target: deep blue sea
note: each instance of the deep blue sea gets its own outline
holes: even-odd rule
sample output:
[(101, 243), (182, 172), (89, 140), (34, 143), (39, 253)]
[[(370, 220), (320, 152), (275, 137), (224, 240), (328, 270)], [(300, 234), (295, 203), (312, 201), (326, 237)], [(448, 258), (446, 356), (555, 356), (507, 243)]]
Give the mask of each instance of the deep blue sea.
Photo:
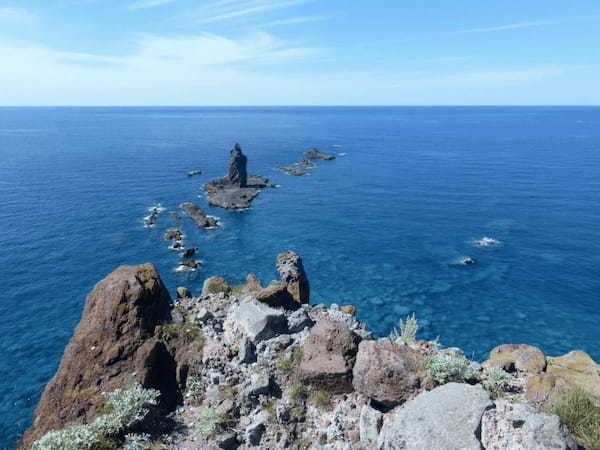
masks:
[[(172, 294), (180, 284), (198, 293), (206, 276), (220, 275), (237, 284), (252, 270), (266, 282), (275, 277), (274, 260), (278, 253), (292, 248), (302, 254), (312, 287), (312, 303), (355, 304), (359, 315), (379, 335), (387, 334), (408, 313), (417, 313), (423, 338), (439, 337), (443, 345), (462, 347), (468, 356), (481, 360), (494, 345), (509, 342), (528, 342), (553, 355), (581, 348), (600, 360), (600, 107), (513, 107), (284, 108), (0, 108), (0, 447), (9, 446), (29, 424), (33, 410), (80, 317), (85, 296), (99, 280), (119, 265), (154, 262)], [(174, 272), (179, 257), (161, 237), (176, 222), (168, 213), (186, 200), (207, 206), (199, 185), (226, 172), (229, 148), (238, 141), (249, 158), (249, 171), (264, 175), (282, 187), (265, 189), (248, 211), (233, 212), (207, 207), (224, 225), (219, 230), (199, 230), (185, 217), (181, 222), (188, 245), (199, 246), (204, 267), (195, 274)], [(292, 177), (273, 168), (300, 160), (302, 152), (313, 146), (339, 156), (333, 162), (323, 162), (306, 177)], [(166, 209), (152, 230), (142, 226), (148, 208), (160, 202)], [(496, 240), (498, 245), (477, 248), (472, 241), (486, 236)], [(461, 266), (456, 262), (467, 255), (476, 259), (475, 265)], [(186, 171), (202, 169), (202, 176), (187, 178)]]

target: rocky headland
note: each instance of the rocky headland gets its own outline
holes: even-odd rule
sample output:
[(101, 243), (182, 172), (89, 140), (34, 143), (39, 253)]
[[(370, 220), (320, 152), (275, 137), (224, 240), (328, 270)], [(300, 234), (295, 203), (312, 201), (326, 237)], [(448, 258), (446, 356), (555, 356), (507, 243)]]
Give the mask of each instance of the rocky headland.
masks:
[[(399, 329), (387, 337), (375, 338), (355, 316), (356, 308), (350, 305), (310, 305), (310, 284), (299, 255), (290, 250), (277, 256), (276, 267), (279, 278), (264, 286), (257, 277), (249, 273), (245, 285), (233, 286), (219, 276), (206, 279), (200, 297), (192, 297), (189, 290), (180, 287), (173, 302), (152, 264), (119, 268), (98, 283), (88, 296), (82, 318), (64, 354), (56, 374), (48, 384), (36, 410), (33, 424), (21, 441), (20, 448), (51, 449), (160, 449), (448, 449), (557, 449), (598, 448), (600, 433), (594, 426), (600, 414), (596, 396), (600, 395), (600, 367), (587, 354), (578, 351), (550, 358), (538, 348), (520, 343), (497, 346), (483, 364), (468, 360), (458, 348), (443, 348), (435, 341), (418, 340), (418, 322), (414, 316), (401, 321)], [(579, 409), (569, 407), (575, 401)]]
[(224, 177), (211, 181), (202, 187), (206, 191), (208, 203), (213, 206), (236, 210), (245, 209), (249, 208), (252, 202), (268, 184), (268, 179), (257, 175), (249, 175), (247, 171), (247, 158), (243, 153), (239, 144), (236, 143), (234, 147), (230, 152), (230, 157), (228, 174)]

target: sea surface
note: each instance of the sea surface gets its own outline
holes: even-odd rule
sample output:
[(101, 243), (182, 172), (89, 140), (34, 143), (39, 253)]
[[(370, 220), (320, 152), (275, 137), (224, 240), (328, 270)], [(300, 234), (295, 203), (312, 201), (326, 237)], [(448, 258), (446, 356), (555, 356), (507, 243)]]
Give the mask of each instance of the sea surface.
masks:
[[(378, 336), (385, 335), (406, 315), (416, 313), (422, 338), (439, 338), (443, 345), (461, 347), (469, 357), (482, 360), (497, 343), (523, 342), (539, 346), (550, 356), (581, 348), (600, 360), (600, 107), (486, 107), (282, 108), (0, 108), (0, 448), (9, 446), (26, 429), (43, 388), (56, 369), (65, 346), (79, 320), (86, 294), (107, 274), (121, 264), (155, 263), (171, 293), (180, 285), (199, 293), (204, 278), (220, 274), (233, 283), (241, 283), (250, 270), (267, 282), (276, 277), (274, 265), (277, 253), (293, 248), (302, 255), (311, 284), (311, 303), (356, 304), (359, 316)], [(249, 158), (249, 171), (267, 176), (280, 187), (265, 189), (248, 211), (234, 212), (208, 207), (199, 185), (226, 172), (229, 149), (238, 141)], [(199, 247), (203, 268), (195, 273), (174, 271), (180, 258), (161, 237), (176, 221), (168, 214), (185, 201), (194, 201), (222, 220), (222, 228), (207, 231), (196, 228), (186, 216), (181, 221), (186, 245)], [(336, 161), (323, 161), (305, 177), (292, 177), (274, 168), (295, 162), (312, 146), (337, 155)], [(160, 203), (165, 209), (153, 229), (142, 226), (149, 207)], [(476, 258), (473, 266), (457, 264), (464, 257)], [(474, 242), (485, 237), (495, 240), (479, 248)], [(199, 177), (186, 177), (186, 171), (202, 170)]]

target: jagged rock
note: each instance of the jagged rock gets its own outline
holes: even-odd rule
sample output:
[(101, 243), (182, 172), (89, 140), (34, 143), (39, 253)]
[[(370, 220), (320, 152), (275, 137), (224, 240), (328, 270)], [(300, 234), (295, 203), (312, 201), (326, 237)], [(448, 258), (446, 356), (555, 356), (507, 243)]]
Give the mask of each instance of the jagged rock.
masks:
[(246, 335), (251, 341), (256, 342), (269, 339), (287, 331), (287, 322), (286, 317), (283, 311), (269, 307), (250, 298), (246, 298), (233, 308), (228, 320), (232, 323)]
[(319, 387), (337, 393), (352, 392), (352, 371), (360, 338), (342, 323), (321, 318), (311, 330), (307, 343), (303, 347), (303, 354), (299, 368), (299, 378), (305, 382), (311, 383)]
[(175, 406), (177, 387), (173, 360), (162, 344), (154, 339), (156, 327), (169, 317), (171, 299), (156, 270), (150, 263), (137, 266), (121, 266), (98, 283), (87, 297), (81, 320), (66, 348), (57, 371), (46, 387), (34, 415), (34, 422), (23, 438), (23, 447), (27, 448), (34, 441), (51, 429), (59, 429), (72, 422), (89, 422), (98, 415), (104, 403), (102, 392), (108, 392), (140, 382), (145, 386), (160, 389), (162, 403), (169, 408)]
[(217, 220), (213, 217), (208, 215), (197, 205), (191, 202), (184, 202), (180, 206), (192, 220), (196, 223), (198, 227), (203, 228), (213, 228), (219, 225)]
[(360, 442), (370, 448), (376, 445), (383, 422), (383, 413), (371, 407), (366, 403), (361, 410), (359, 424)]
[(183, 252), (182, 257), (184, 259), (188, 259), (195, 255), (198, 249), (196, 248), (188, 248)]
[(264, 303), (272, 307), (282, 307), (288, 309), (296, 309), (300, 307), (300, 303), (296, 302), (285, 284), (281, 283), (271, 283), (270, 285), (262, 289), (256, 294), (256, 298), (259, 302)]
[(201, 323), (206, 323), (214, 318), (214, 317), (213, 313), (209, 311), (205, 308), (201, 308), (198, 312), (196, 316), (196, 320)]
[(486, 411), (483, 416), (481, 424), (481, 442), (486, 450), (521, 450), (538, 449), (575, 450), (579, 448), (558, 416), (551, 414), (539, 412), (524, 404), (515, 404), (501, 400), (496, 402), (496, 408)]
[(334, 160), (335, 156), (322, 152), (315, 148), (313, 148), (303, 154), (304, 158), (307, 159), (317, 159), (330, 160)]
[(598, 364), (586, 353), (582, 351), (573, 351), (559, 357), (551, 357), (546, 371), (563, 379), (571, 386), (576, 386), (586, 391), (595, 396), (600, 397), (600, 364)]
[(262, 284), (260, 279), (253, 273), (249, 273), (246, 278), (246, 283), (244, 288), (244, 292), (249, 293), (255, 293), (261, 290), (262, 288)]
[(365, 395), (386, 408), (391, 408), (403, 403), (416, 395), (426, 374), (423, 365), (423, 356), (417, 351), (405, 345), (394, 343), (390, 339), (385, 338), (377, 340), (365, 340), (360, 343), (353, 371), (353, 385), (355, 390)]
[(211, 294), (215, 294), (222, 293), (229, 294), (232, 289), (230, 285), (221, 277), (214, 276), (205, 280), (203, 284), (202, 292), (202, 296), (206, 297)]
[(239, 348), (238, 356), (241, 363), (246, 364), (250, 364), (256, 361), (257, 357), (256, 356), (256, 349), (254, 345), (251, 340), (246, 337), (244, 337), (241, 342)]
[(263, 413), (259, 413), (254, 419), (251, 424), (247, 427), (245, 432), (247, 441), (252, 445), (256, 446), (260, 443), (262, 436), (266, 428), (266, 424), (268, 421), (267, 415)]
[(308, 315), (304, 309), (299, 309), (291, 313), (288, 317), (288, 326), (290, 334), (297, 333), (303, 331), (306, 327), (310, 328), (315, 324), (312, 320)]
[(188, 288), (182, 287), (178, 287), (176, 291), (177, 295), (177, 298), (187, 298), (192, 297), (191, 293)]
[(472, 386), (467, 384), (449, 383), (431, 391), (423, 393), (396, 409), (391, 419), (385, 421), (379, 437), (378, 444), (380, 450), (389, 450), (404, 449), (408, 450), (443, 449), (480, 450), (481, 444), (477, 437), (478, 431), (484, 411), (493, 405), (486, 391), (479, 385)]
[(231, 183), (240, 187), (247, 187), (247, 158), (242, 152), (240, 144), (236, 143), (234, 147), (230, 152), (231, 157), (229, 164), (228, 178)]
[(303, 170), (294, 167), (286, 166), (279, 166), (278, 169), (291, 175), (298, 176), (303, 176), (307, 174), (307, 172)]
[(183, 239), (183, 235), (181, 231), (177, 229), (171, 229), (173, 230), (169, 230), (165, 233), (164, 238), (166, 240), (180, 241)]
[(487, 361), (483, 363), (483, 367), (499, 367), (508, 372), (516, 372), (514, 371), (536, 374), (543, 372), (546, 367), (546, 358), (544, 354), (539, 348), (525, 344), (505, 344), (495, 347), (490, 353), (490, 357)]
[(527, 402), (537, 407), (540, 407), (550, 400), (556, 394), (564, 391), (567, 387), (567, 382), (564, 380), (550, 373), (542, 373), (528, 378), (525, 390), (524, 397)]
[(310, 295), (310, 289), (308, 279), (305, 273), (301, 257), (293, 251), (290, 250), (278, 255), (277, 260), (276, 267), (282, 282), (287, 285), (288, 290), (296, 302), (303, 304), (309, 303)]

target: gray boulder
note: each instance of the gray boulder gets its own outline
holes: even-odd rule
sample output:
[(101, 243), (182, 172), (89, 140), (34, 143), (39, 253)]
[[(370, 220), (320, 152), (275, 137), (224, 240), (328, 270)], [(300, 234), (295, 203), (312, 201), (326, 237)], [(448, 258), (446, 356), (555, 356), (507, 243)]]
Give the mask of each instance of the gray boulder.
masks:
[(290, 314), (288, 317), (288, 327), (291, 334), (297, 333), (303, 331), (306, 327), (311, 328), (314, 324), (304, 309), (298, 309)]
[(388, 450), (405, 449), (409, 450), (444, 449), (481, 450), (481, 444), (477, 435), (484, 411), (493, 406), (489, 396), (480, 385), (471, 386), (466, 384), (449, 383), (433, 390), (422, 394), (398, 408), (391, 420), (386, 421), (383, 426), (378, 441), (379, 450)]
[(530, 449), (543, 450), (576, 450), (578, 447), (566, 427), (556, 415), (540, 412), (525, 404), (515, 404), (505, 401), (497, 401), (495, 409), (489, 410), (484, 413), (481, 426), (481, 442), (486, 450), (526, 450)]
[(368, 447), (372, 447), (376, 445), (379, 434), (383, 421), (383, 414), (379, 411), (366, 404), (365, 404), (361, 410), (359, 421), (359, 428), (360, 442)]
[(233, 308), (230, 319), (251, 341), (257, 342), (269, 339), (283, 333), (287, 332), (287, 322), (285, 314), (282, 310), (275, 309), (250, 298), (246, 298), (240, 302), (240, 304)]

